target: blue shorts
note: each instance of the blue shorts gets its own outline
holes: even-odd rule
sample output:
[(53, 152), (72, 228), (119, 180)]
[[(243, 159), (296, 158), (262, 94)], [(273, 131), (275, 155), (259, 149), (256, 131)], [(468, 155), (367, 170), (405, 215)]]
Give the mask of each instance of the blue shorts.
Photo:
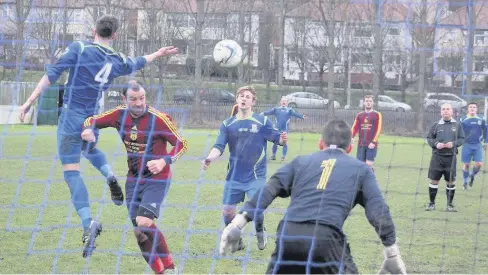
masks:
[(374, 149), (369, 149), (368, 146), (358, 146), (357, 151), (357, 159), (362, 161), (364, 162), (369, 161), (374, 162), (376, 157), (377, 151), (377, 147), (373, 148)]
[(159, 217), (160, 209), (162, 203), (169, 189), (170, 184), (170, 180), (145, 180), (143, 184), (141, 184), (136, 181), (127, 181), (125, 186), (126, 198), (126, 203), (130, 219), (133, 220), (138, 216), (142, 216), (150, 218), (155, 218)]
[(223, 198), (222, 203), (225, 205), (236, 205), (239, 203), (244, 201), (246, 193), (248, 198), (248, 199), (252, 198), (256, 192), (258, 192), (266, 183), (265, 179), (257, 179), (247, 183), (243, 183), (231, 180), (226, 182), (223, 193)]
[(87, 143), (81, 139), (82, 128), (84, 122), (88, 116), (86, 116), (71, 110), (64, 108), (63, 109), (58, 121), (57, 134), (57, 152), (62, 164), (75, 164), (80, 162), (82, 151), (95, 147), (98, 140), (99, 134), (98, 128), (93, 130), (97, 141), (93, 143)]
[(463, 163), (469, 163), (472, 161), (478, 162), (482, 162), (483, 160), (483, 152), (482, 145), (480, 144), (467, 144), (465, 143), (462, 148), (461, 158)]

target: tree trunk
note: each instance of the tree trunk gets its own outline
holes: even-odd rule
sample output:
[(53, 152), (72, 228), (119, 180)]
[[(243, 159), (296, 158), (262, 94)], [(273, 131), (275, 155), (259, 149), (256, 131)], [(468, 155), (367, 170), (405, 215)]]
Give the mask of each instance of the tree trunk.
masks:
[[(374, 34), (374, 41), (373, 68), (374, 72), (373, 77), (373, 90), (374, 100), (376, 104), (378, 101), (378, 96), (380, 93), (381, 86), (380, 88), (381, 72), (382, 68), (381, 67), (382, 51), (381, 30), (381, 26), (379, 22), (378, 18), (375, 17)], [(378, 12), (381, 8), (381, 3), (377, 3), (379, 4), (375, 4), (375, 14), (378, 15)], [(377, 0), (380, 2), (382, 0)]]
[(329, 117), (334, 117), (334, 95), (335, 73), (334, 74), (336, 51), (334, 43), (335, 37), (335, 25), (334, 21), (328, 23), (328, 44), (327, 46), (328, 56), (328, 107)]
[[(242, 46), (240, 47), (244, 46), (245, 40), (245, 18), (244, 9), (245, 1), (241, 0), (241, 5), (239, 11), (238, 26), (239, 24), (239, 44)], [(237, 68), (238, 70), (238, 82), (241, 87), (244, 82), (244, 67), (242, 63), (240, 63)], [(243, 53), (244, 57), (246, 54), (244, 51)]]
[(202, 53), (201, 44), (203, 27), (205, 16), (205, 0), (197, 0), (197, 14), (195, 30), (194, 36), (195, 58), (195, 80), (194, 87), (195, 95), (193, 105), (193, 118), (198, 125), (203, 125), (203, 120), (200, 114), (200, 89), (202, 89)]
[(285, 25), (285, 0), (280, 0), (280, 33), (279, 37), (280, 43), (279, 54), (278, 75), (277, 80), (279, 88), (280, 93), (283, 93), (282, 86), (283, 86), (284, 66), (284, 47)]
[(467, 62), (466, 61), (467, 66), (466, 71), (467, 71), (466, 80), (466, 85), (465, 94), (472, 94), (472, 86), (473, 70), (474, 56), (473, 58), (474, 42), (474, 37), (476, 25), (476, 12), (473, 7), (473, 1), (475, 0), (470, 0), (468, 6), (467, 12), (470, 19), (468, 23), (468, 48), (466, 56)]
[[(418, 115), (417, 122), (418, 122), (417, 126), (417, 130), (423, 133), (424, 131), (425, 118), (424, 97), (425, 97), (424, 92), (425, 85), (426, 63), (426, 54), (425, 47), (427, 43), (426, 31), (425, 28), (422, 28), (421, 33), (421, 49), (419, 53), (419, 74), (418, 81), (419, 101), (420, 105), (417, 113)], [(422, 23), (427, 24), (426, 16), (427, 10), (427, 0), (422, 0), (423, 9), (422, 14)]]

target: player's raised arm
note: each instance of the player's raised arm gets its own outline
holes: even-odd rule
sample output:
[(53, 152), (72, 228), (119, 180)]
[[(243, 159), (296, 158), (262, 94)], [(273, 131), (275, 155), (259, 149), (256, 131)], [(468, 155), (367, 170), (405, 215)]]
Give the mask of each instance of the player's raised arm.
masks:
[(202, 168), (205, 169), (210, 165), (210, 163), (214, 161), (223, 154), (224, 151), (228, 141), (227, 129), (226, 125), (226, 121), (224, 121), (221, 125), (219, 129), (218, 135), (215, 143), (209, 154), (202, 162)]
[(51, 84), (56, 82), (65, 70), (74, 68), (77, 62), (78, 57), (82, 50), (82, 42), (74, 42), (69, 45), (65, 51), (56, 62), (56, 63), (48, 67), (46, 74), (41, 78), (32, 94), (21, 107), (19, 118), (23, 122), (26, 114), (29, 110), (31, 105), (36, 101), (40, 94), (48, 88)]
[(274, 107), (268, 110), (263, 112), (262, 114), (266, 116), (275, 115), (276, 108)]
[(399, 248), (396, 242), (396, 233), (394, 224), (388, 207), (380, 190), (375, 176), (371, 169), (365, 167), (365, 173), (361, 180), (361, 185), (362, 201), (361, 205), (364, 205), (367, 218), (370, 223), (375, 229), (384, 246), (384, 254), (385, 258), (379, 273), (382, 274), (386, 273), (397, 274), (406, 274), (406, 267), (401, 257)]
[(171, 116), (158, 112), (157, 110), (150, 107), (151, 111), (155, 113), (158, 119), (157, 121), (156, 128), (157, 135), (158, 135), (166, 139), (173, 147), (171, 151), (168, 156), (162, 156), (167, 164), (172, 164), (187, 151), (188, 144), (186, 139), (181, 136), (178, 132), (175, 125), (172, 120)]

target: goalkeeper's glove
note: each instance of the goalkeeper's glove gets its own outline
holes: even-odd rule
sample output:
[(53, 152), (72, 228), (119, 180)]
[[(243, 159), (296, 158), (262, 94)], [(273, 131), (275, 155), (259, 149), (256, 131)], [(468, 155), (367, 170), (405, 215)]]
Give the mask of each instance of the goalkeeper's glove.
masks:
[(226, 226), (222, 233), (219, 252), (221, 256), (225, 256), (230, 249), (231, 254), (232, 253), (236, 252), (242, 235), (242, 231), (248, 222), (246, 215), (245, 211), (244, 213), (236, 215), (230, 224)]
[(397, 244), (394, 244), (390, 246), (386, 246), (384, 249), (384, 253), (385, 259), (383, 263), (379, 272), (379, 274), (385, 274), (389, 273), (394, 274), (406, 274), (406, 268), (404, 263), (402, 259), (401, 260), (400, 252), (399, 248)]

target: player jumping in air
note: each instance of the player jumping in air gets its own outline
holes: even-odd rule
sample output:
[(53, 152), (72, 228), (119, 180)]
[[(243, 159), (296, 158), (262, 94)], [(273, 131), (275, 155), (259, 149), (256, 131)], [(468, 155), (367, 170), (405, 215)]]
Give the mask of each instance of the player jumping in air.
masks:
[[(236, 205), (244, 200), (246, 193), (249, 199), (265, 184), (266, 176), (266, 149), (267, 141), (282, 145), (286, 144), (287, 138), (287, 133), (281, 133), (274, 127), (272, 122), (262, 115), (253, 113), (252, 108), (256, 101), (256, 93), (253, 87), (249, 86), (245, 86), (238, 89), (236, 95), (236, 99), (239, 110), (236, 116), (231, 117), (227, 119), (221, 124), (216, 142), (206, 159), (202, 163), (202, 168), (207, 169), (209, 165), (222, 155), (227, 144), (230, 152), (228, 171), (225, 184), (223, 198), (223, 218), (226, 226), (232, 221), (235, 215)], [(267, 236), (264, 224), (264, 215), (257, 215), (255, 221), (255, 225), (258, 247), (262, 251), (267, 243)], [(244, 245), (241, 239), (239, 242), (239, 250), (244, 249)]]
[[(464, 190), (467, 190), (469, 177), (469, 187), (473, 185), (475, 175), (479, 172), (483, 163), (483, 150), (486, 150), (488, 141), (487, 129), (485, 120), (481, 117), (477, 115), (478, 109), (477, 105), (474, 101), (468, 104), (468, 113), (466, 117), (461, 120), (462, 125), (465, 135), (465, 142), (462, 148), (461, 157), (462, 155), (463, 168)], [(470, 164), (471, 161), (476, 162), (470, 175)]]
[(382, 130), (382, 115), (380, 112), (373, 110), (374, 101), (372, 95), (366, 95), (364, 98), (364, 111), (358, 113), (355, 118), (352, 128), (352, 141), (358, 132), (359, 136), (357, 151), (357, 159), (367, 163), (373, 170), (373, 165), (377, 154), (378, 140)]
[[(287, 100), (283, 97), (281, 100), (279, 107), (274, 107), (271, 109), (262, 113), (263, 115), (268, 116), (272, 116), (272, 115), (276, 117), (277, 126), (279, 131), (288, 133), (289, 129), (289, 124), (291, 117), (295, 117), (305, 119), (306, 115), (302, 114), (298, 114), (294, 109), (287, 107)], [(288, 149), (288, 144), (284, 144), (282, 150), (282, 156), (281, 161), (285, 161)], [(276, 144), (273, 144), (272, 151), (272, 155), (269, 160), (276, 160), (277, 146)]]
[[(20, 120), (23, 121), (26, 114), (32, 104), (44, 90), (57, 81), (63, 72), (69, 70), (69, 75), (65, 89), (62, 112), (59, 118), (57, 130), (57, 149), (64, 171), (64, 178), (69, 188), (71, 195), (71, 199), (80, 218), (84, 229), (82, 240), (84, 245), (83, 257), (90, 256), (96, 238), (102, 231), (101, 223), (91, 219), (88, 191), (80, 174), (80, 157), (82, 153), (106, 178), (111, 191), (112, 200), (118, 205), (123, 205), (123, 193), (107, 162), (105, 154), (96, 148), (94, 144), (88, 144), (81, 139), (81, 133), (84, 120), (98, 112), (98, 101), (102, 94), (109, 86), (116, 77), (132, 74), (157, 58), (178, 53), (175, 47), (163, 47), (152, 54), (135, 58), (127, 57), (111, 48), (110, 45), (115, 38), (119, 23), (116, 17), (109, 15), (105, 15), (97, 19), (93, 42), (76, 41), (70, 44), (66, 50), (56, 63), (48, 68), (47, 73), (42, 77), (33, 93), (21, 108), (20, 113)], [(98, 131), (93, 132), (98, 137)]]
[(351, 130), (345, 121), (333, 119), (325, 126), (319, 145), (320, 151), (309, 155), (299, 156), (280, 168), (269, 180), (262, 190), (260, 196), (256, 195), (249, 200), (232, 222), (223, 230), (219, 254), (224, 255), (229, 251), (234, 252), (238, 245), (238, 241), (246, 224), (266, 210), (276, 197), (291, 198), (286, 214), (278, 225), (276, 245), (266, 272), (272, 274), (358, 274), (347, 240), (342, 228), (350, 212), (358, 203), (364, 207), (370, 224), (373, 225), (383, 244), (385, 258), (379, 273), (406, 274), (406, 269), (396, 242), (396, 230), (388, 207), (385, 201), (374, 174), (368, 165), (347, 155), (351, 147)]
[[(82, 133), (83, 140), (90, 142), (96, 141), (96, 137), (92, 128), (100, 129), (110, 127), (117, 129), (125, 145), (128, 157), (128, 170), (125, 190), (127, 198), (126, 202), (130, 217), (132, 221), (137, 241), (145, 259), (157, 275), (167, 271), (176, 269), (167, 246), (165, 238), (161, 231), (157, 228), (153, 221), (159, 214), (160, 207), (170, 186), (171, 174), (170, 166), (187, 150), (187, 141), (179, 135), (170, 116), (146, 105), (146, 92), (142, 84), (132, 80), (123, 92), (123, 99), (127, 105), (123, 105), (97, 116), (89, 117), (84, 124), (85, 129)], [(167, 152), (168, 143), (173, 146), (171, 152)]]

